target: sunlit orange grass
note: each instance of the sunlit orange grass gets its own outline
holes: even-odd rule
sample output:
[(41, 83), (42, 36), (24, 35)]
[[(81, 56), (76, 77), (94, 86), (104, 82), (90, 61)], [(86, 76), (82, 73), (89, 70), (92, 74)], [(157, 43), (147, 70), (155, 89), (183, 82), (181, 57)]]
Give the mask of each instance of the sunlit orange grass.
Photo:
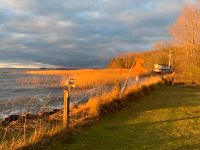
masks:
[[(133, 86), (128, 88), (121, 96), (120, 91), (118, 88), (114, 88), (112, 91), (105, 93), (102, 94), (102, 95), (90, 98), (87, 103), (79, 105), (78, 109), (73, 109), (73, 111), (71, 113), (72, 117), (76, 115), (82, 118), (83, 121), (83, 118), (87, 118), (98, 117), (98, 116), (101, 112), (100, 111), (103, 106), (108, 105), (112, 105), (111, 103), (115, 102), (116, 100), (119, 101), (123, 101), (128, 95), (132, 93), (132, 94), (140, 92), (145, 94), (145, 90), (151, 90), (151, 87), (161, 82), (161, 78), (159, 77), (150, 77), (146, 79), (145, 80), (145, 81), (139, 85), (138, 86), (134, 85)], [(133, 99), (134, 101), (134, 97), (132, 97)], [(112, 107), (113, 106), (109, 107), (112, 108)]]
[(138, 92), (136, 91), (144, 92), (146, 90), (150, 90), (152, 85), (154, 85), (158, 84), (162, 82), (162, 79), (159, 77), (149, 77), (145, 79), (141, 84), (137, 85), (130, 86), (125, 92), (125, 95), (128, 95), (129, 93)]
[[(109, 85), (114, 84), (118, 79), (118, 81), (122, 81), (125, 80), (130, 70), (128, 69), (83, 69), (81, 70), (53, 70), (35, 71), (29, 71), (25, 72), (28, 74), (39, 75), (57, 76), (61, 76), (61, 81), (57, 82), (61, 85), (59, 86), (64, 86), (66, 81), (69, 77), (75, 79), (75, 85), (79, 88), (86, 88), (104, 85)], [(137, 74), (141, 74), (142, 72), (135, 71), (133, 70), (135, 69), (131, 70), (130, 77), (133, 77), (137, 75)], [(34, 82), (38, 84), (40, 81), (36, 82)], [(33, 79), (33, 81), (37, 81), (35, 80)]]
[(41, 140), (45, 137), (51, 137), (55, 135), (57, 135), (62, 132), (63, 132), (64, 128), (63, 128), (62, 124), (59, 123), (53, 126), (52, 126), (49, 130), (47, 126), (49, 125), (48, 123), (40, 124), (40, 126), (38, 121), (37, 129), (36, 127), (34, 132), (32, 132), (28, 131), (28, 129), (25, 130), (27, 130), (26, 132), (30, 132), (29, 134), (27, 133), (26, 138), (23, 137), (25, 136), (19, 134), (18, 136), (14, 137), (11, 138), (13, 139), (2, 141), (1, 140), (0, 146), (0, 150), (15, 150), (20, 149), (27, 146), (32, 144), (36, 144), (37, 142)]
[(79, 108), (73, 111), (74, 114), (82, 113), (83, 112), (87, 112), (90, 117), (93, 116), (97, 116), (99, 112), (100, 107), (114, 101), (115, 99), (119, 99), (119, 90), (115, 89), (112, 90), (112, 91), (105, 93), (102, 94), (102, 95), (90, 98), (87, 103), (80, 105), (79, 104)]

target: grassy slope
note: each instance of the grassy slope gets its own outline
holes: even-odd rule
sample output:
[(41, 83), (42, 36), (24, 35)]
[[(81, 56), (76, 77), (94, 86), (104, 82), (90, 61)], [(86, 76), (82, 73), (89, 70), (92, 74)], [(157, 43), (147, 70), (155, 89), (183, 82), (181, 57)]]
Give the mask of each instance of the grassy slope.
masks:
[(54, 141), (49, 145), (49, 149), (88, 149), (136, 149), (153, 149), (151, 150), (160, 149), (200, 149), (200, 90), (178, 86), (164, 86), (159, 89), (150, 93), (149, 95), (144, 97), (139, 100), (130, 103), (129, 107), (113, 115), (104, 118), (96, 124), (86, 129), (77, 129), (77, 132), (69, 138), (61, 137)]

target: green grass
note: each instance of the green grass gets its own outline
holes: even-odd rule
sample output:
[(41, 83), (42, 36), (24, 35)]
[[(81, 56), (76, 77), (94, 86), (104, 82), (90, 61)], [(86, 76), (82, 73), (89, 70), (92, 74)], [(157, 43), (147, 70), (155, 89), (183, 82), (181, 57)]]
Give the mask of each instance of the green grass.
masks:
[(190, 88), (179, 86), (163, 86), (144, 97), (134, 101), (130, 102), (129, 106), (115, 114), (105, 117), (96, 124), (89, 127), (76, 129), (75, 133), (68, 138), (64, 136), (56, 138), (48, 147), (48, 149), (84, 150), (108, 150), (136, 150), (145, 149), (152, 150), (163, 149), (170, 150), (175, 149), (177, 150), (200, 149), (200, 89)]

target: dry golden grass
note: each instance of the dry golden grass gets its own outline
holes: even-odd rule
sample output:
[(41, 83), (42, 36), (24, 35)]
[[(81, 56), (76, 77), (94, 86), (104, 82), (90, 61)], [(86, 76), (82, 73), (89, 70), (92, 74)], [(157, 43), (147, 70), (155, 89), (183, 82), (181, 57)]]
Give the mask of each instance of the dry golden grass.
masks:
[[(87, 103), (83, 104), (80, 104), (79, 106), (71, 108), (70, 117), (70, 121), (71, 127), (78, 126), (82, 124), (83, 124), (89, 120), (92, 120), (97, 119), (103, 115), (105, 115), (111, 113), (120, 109), (126, 104), (127, 97), (132, 97), (133, 99), (137, 97), (139, 97), (146, 94), (146, 92), (150, 91), (152, 86), (162, 82), (160, 78), (161, 77), (149, 77), (142, 83), (138, 85), (133, 85), (133, 86), (126, 89), (124, 93), (120, 93), (120, 89), (118, 87), (114, 87), (112, 91), (103, 94), (99, 96), (93, 97), (90, 98)], [(62, 120), (62, 112), (57, 112), (59, 113), (54, 114), (49, 117), (51, 119), (49, 120), (60, 121)], [(138, 96), (134, 97), (134, 95)]]
[[(113, 84), (117, 81), (121, 81), (125, 80), (130, 70), (128, 69), (84, 69), (80, 70), (51, 70), (33, 71), (29, 71), (25, 72), (28, 74), (37, 75), (45, 75), (49, 77), (47, 79), (38, 77), (32, 78), (24, 82), (29, 82), (33, 85), (34, 84), (38, 85), (44, 83), (48, 83), (48, 80), (56, 81), (57, 79), (57, 84), (55, 81), (54, 83), (58, 85), (56, 86), (64, 86), (66, 81), (68, 78), (72, 78), (75, 79), (75, 85), (79, 88), (87, 88), (92, 87), (105, 85), (109, 85)], [(139, 74), (145, 73), (143, 72), (139, 72), (133, 69), (130, 74), (130, 77), (133, 77)], [(49, 86), (53, 86), (53, 82), (52, 84), (51, 82)], [(52, 76), (57, 76), (57, 77), (58, 78), (53, 78)], [(60, 77), (59, 79), (58, 77), (58, 75)], [(50, 80), (49, 78), (50, 75)], [(41, 82), (40, 80), (41, 78)]]
[[(160, 82), (161, 82), (160, 78), (152, 77), (153, 78), (148, 78), (141, 84), (136, 86), (130, 87), (121, 95), (119, 87), (115, 87), (112, 91), (102, 94), (102, 95), (90, 98), (88, 102), (80, 105), (76, 107), (71, 107), (70, 118), (70, 127), (78, 126), (86, 123), (93, 120), (97, 119), (103, 115), (116, 111), (123, 107), (123, 105), (126, 105), (126, 101), (128, 96), (133, 93), (137, 94), (144, 91), (144, 92), (152, 86)], [(41, 140), (46, 137), (50, 137), (54, 135), (59, 133), (64, 130), (62, 124), (62, 110), (50, 116), (41, 122), (41, 119), (35, 120), (26, 120), (28, 121), (23, 120), (18, 122), (12, 126), (5, 128), (4, 136), (0, 144), (0, 149), (16, 149), (24, 147), (32, 144), (37, 143)], [(127, 75), (129, 70), (114, 70), (110, 69), (100, 70), (96, 70), (90, 69), (92, 70), (83, 70), (61, 71), (42, 71), (26, 72), (30, 74), (35, 74), (42, 75), (40, 74), (51, 75), (59, 75), (68, 76), (76, 78), (75, 83), (82, 87), (82, 88), (87, 87), (92, 85), (113, 84), (116, 80), (120, 81), (125, 79)], [(12, 135), (12, 131), (18, 126), (20, 126), (19, 133), (15, 134), (17, 136), (6, 139), (6, 135), (8, 134)], [(131, 76), (135, 75), (133, 72)]]
[[(135, 94), (139, 96), (140, 96), (142, 92), (143, 96), (148, 91), (150, 90), (152, 86), (162, 82), (160, 78), (161, 77), (152, 77), (148, 78), (142, 83), (138, 85), (133, 85), (133, 86), (126, 89), (124, 93), (120, 93), (120, 89), (117, 88), (119, 87), (115, 87), (112, 91), (102, 94), (102, 95), (90, 98), (87, 103), (83, 104), (78, 106), (78, 108), (74, 108), (71, 113), (71, 115), (72, 121), (74, 117), (75, 119), (73, 125), (75, 126), (81, 124), (79, 123), (85, 119), (85, 121), (93, 119), (91, 118), (96, 118), (100, 117), (100, 116), (111, 112), (116, 111), (120, 108), (127, 99), (127, 97), (131, 95), (132, 96)], [(77, 120), (81, 119), (81, 121), (79, 121)], [(58, 118), (58, 116), (54, 117), (57, 118)]]
[(4, 125), (4, 129), (5, 130), (1, 129), (2, 133), (0, 144), (0, 150), (12, 150), (19, 149), (28, 145), (30, 145), (36, 143), (45, 137), (51, 137), (55, 135), (56, 134), (61, 133), (64, 129), (61, 123), (62, 122), (51, 122), (48, 120), (48, 116), (47, 116), (40, 118), (41, 117), (35, 118), (27, 119), (23, 117), (22, 116), (19, 120), (11, 122), (9, 125)]

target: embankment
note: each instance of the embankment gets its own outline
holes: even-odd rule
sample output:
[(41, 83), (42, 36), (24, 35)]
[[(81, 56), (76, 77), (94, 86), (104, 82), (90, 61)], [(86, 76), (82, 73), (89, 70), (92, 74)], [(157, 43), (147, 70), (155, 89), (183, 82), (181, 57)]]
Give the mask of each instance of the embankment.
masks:
[[(142, 84), (131, 87), (124, 92), (126, 93), (120, 94), (118, 87), (114, 88), (113, 91), (109, 92), (97, 97), (90, 99), (87, 103), (71, 108), (70, 117), (70, 131), (73, 131), (74, 127), (87, 126), (93, 122), (102, 118), (103, 117), (118, 111), (130, 104), (129, 101), (133, 101), (137, 99), (142, 97), (155, 88), (155, 85), (161, 83), (160, 78), (153, 77), (145, 80)], [(24, 136), (23, 132), (21, 133), (21, 137), (16, 138), (16, 140), (8, 141), (4, 140), (2, 147), (3, 148), (9, 145), (12, 149), (15, 144), (15, 149), (24, 147), (24, 149), (28, 149), (40, 147), (45, 143), (47, 143), (57, 136), (61, 134), (66, 133), (66, 129), (62, 129), (62, 110), (58, 112), (51, 115), (46, 118), (46, 121), (40, 119), (40, 122), (35, 121), (39, 128), (32, 129), (32, 134), (30, 131), (29, 135)], [(29, 120), (27, 120), (22, 125), (24, 130), (29, 131)], [(34, 121), (32, 119), (32, 127)], [(15, 126), (17, 126), (17, 122), (16, 124)]]
[(72, 150), (77, 149), (88, 150), (86, 149), (95, 150), (125, 149), (130, 150), (158, 150), (156, 149), (165, 150), (191, 150), (200, 148), (200, 140), (199, 142), (200, 134), (200, 92), (198, 88), (190, 88), (180, 85), (163, 85), (155, 90), (137, 100), (133, 97), (130, 96), (128, 105), (123, 109), (117, 113), (102, 118), (98, 123), (91, 126), (76, 129), (74, 133), (69, 136), (69, 134), (65, 134), (61, 136), (58, 136), (49, 143), (38, 148), (53, 150), (56, 149), (65, 150), (63, 149)]

